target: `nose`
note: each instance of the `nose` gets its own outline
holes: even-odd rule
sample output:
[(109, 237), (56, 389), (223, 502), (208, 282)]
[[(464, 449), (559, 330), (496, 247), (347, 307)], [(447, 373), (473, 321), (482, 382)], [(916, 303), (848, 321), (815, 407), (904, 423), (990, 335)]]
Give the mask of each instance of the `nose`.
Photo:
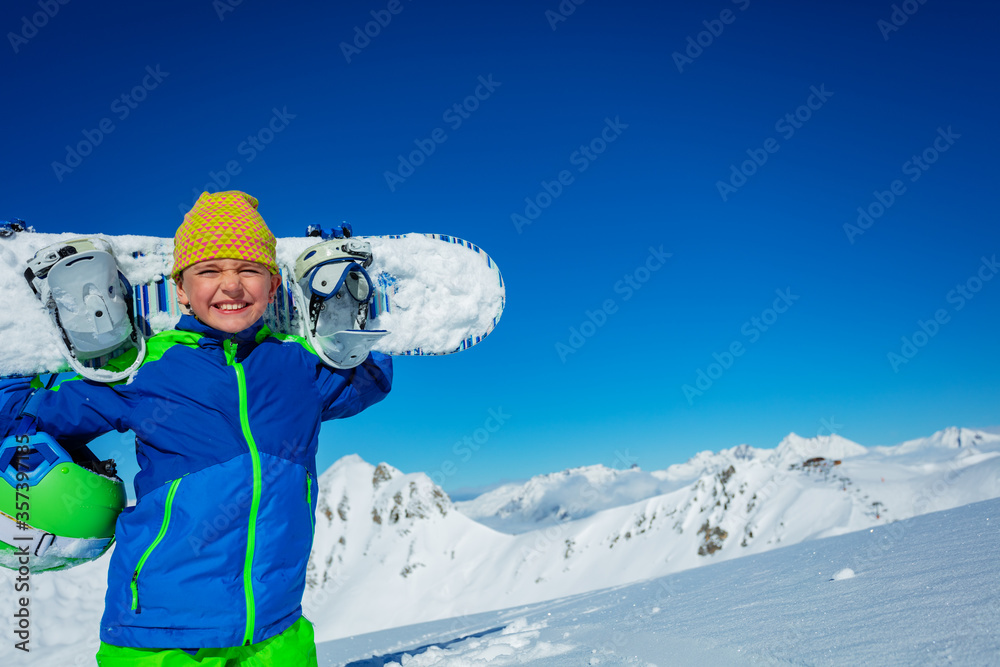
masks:
[(241, 288), (241, 284), (239, 274), (237, 271), (225, 271), (222, 273), (221, 284), (221, 288), (225, 291), (230, 292), (239, 290)]

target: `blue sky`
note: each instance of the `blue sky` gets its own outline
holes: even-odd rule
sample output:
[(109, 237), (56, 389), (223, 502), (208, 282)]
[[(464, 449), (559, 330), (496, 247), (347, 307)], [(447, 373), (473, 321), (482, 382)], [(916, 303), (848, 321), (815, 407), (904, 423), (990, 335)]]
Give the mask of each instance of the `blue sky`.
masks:
[[(359, 417), (324, 427), (321, 467), (350, 452), (409, 471), (426, 471), (451, 492), (585, 464), (662, 468), (704, 450), (747, 444), (770, 448), (791, 430), (805, 436), (833, 431), (866, 445), (892, 444), (952, 425), (983, 427), (998, 425), (1000, 355), (996, 346), (1000, 293), (996, 215), (998, 48), (993, 34), (1000, 8), (977, 2), (892, 2), (797, 3), (790, 0), (659, 3), (536, 0), (492, 3), (411, 0), (336, 3), (211, 0), (97, 3), (11, 0), (0, 8), (4, 93), (0, 216), (24, 218), (40, 230), (172, 235), (184, 209), (208, 183), (249, 191), (278, 236), (297, 236), (310, 223), (351, 222), (357, 234), (443, 232), (473, 240), (492, 254), (504, 272), (509, 305), (497, 330), (481, 347), (448, 358), (399, 359), (391, 398)], [(422, 145), (426, 154), (411, 175), (398, 164)], [(101, 441), (105, 454), (129, 443), (116, 435)]]

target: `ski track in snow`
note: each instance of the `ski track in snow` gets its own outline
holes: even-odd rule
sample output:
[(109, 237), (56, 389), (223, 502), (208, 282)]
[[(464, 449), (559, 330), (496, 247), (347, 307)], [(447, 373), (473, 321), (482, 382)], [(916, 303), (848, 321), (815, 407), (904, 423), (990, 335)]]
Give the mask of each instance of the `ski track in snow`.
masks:
[(496, 666), (525, 664), (544, 661), (573, 651), (576, 646), (540, 640), (541, 631), (546, 628), (547, 622), (543, 620), (530, 624), (523, 615), (503, 625), (458, 637), (453, 640), (438, 640), (419, 647), (351, 662), (355, 667), (380, 666), (395, 667), (451, 666), (455, 667), (485, 665)]

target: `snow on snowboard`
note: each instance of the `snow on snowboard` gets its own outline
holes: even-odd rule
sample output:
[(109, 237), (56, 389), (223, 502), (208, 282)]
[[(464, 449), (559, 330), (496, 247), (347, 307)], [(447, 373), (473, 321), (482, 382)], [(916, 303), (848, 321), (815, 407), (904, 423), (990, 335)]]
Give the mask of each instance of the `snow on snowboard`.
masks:
[[(334, 238), (317, 247), (320, 237), (278, 238), (277, 254), (283, 280), (277, 296), (263, 317), (274, 332), (306, 336), (334, 366), (352, 367), (352, 352), (373, 349), (393, 355), (443, 355), (465, 350), (482, 341), (498, 323), (505, 303), (504, 283), (497, 265), (481, 248), (460, 238), (435, 234), (410, 234), (389, 236)], [(138, 347), (137, 367), (145, 348), (145, 338), (173, 327), (183, 312), (169, 273), (173, 264), (173, 240), (156, 237), (35, 233), (21, 223), (0, 238), (0, 285), (5, 301), (0, 323), (0, 378), (75, 370), (100, 381), (117, 381), (135, 369), (130, 367), (115, 375), (95, 370), (123, 351)], [(109, 331), (108, 321), (124, 321), (124, 331)], [(344, 301), (361, 305), (342, 317)], [(339, 333), (326, 335), (324, 325)], [(64, 334), (74, 327), (83, 334)]]

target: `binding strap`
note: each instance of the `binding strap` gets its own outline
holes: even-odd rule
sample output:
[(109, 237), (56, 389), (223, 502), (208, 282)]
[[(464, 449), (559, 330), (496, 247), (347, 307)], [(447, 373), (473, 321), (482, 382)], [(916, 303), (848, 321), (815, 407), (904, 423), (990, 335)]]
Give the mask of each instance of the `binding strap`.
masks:
[[(13, 561), (8, 566), (17, 562), (20, 557), (27, 556), (32, 559), (29, 565), (32, 569), (40, 570), (59, 566), (69, 560), (81, 559), (92, 560), (100, 556), (108, 547), (115, 537), (95, 538), (77, 538), (58, 536), (22, 523), (23, 528), (19, 527), (15, 519), (0, 511), (0, 542), (14, 548)], [(4, 560), (11, 561), (12, 556), (5, 556)], [(19, 566), (14, 564), (14, 570)]]

